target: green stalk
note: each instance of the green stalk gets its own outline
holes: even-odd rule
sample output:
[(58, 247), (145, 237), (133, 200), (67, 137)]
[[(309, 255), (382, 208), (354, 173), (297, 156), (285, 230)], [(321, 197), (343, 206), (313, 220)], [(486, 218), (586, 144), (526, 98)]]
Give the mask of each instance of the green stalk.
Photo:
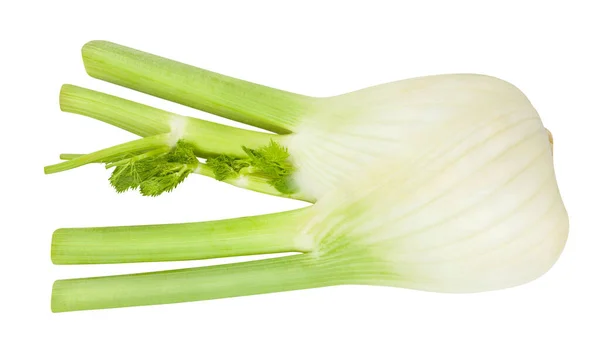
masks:
[(162, 147), (168, 148), (168, 134), (162, 134), (139, 139), (121, 144), (77, 157), (73, 159), (56, 164), (44, 167), (45, 174), (51, 174), (76, 168), (87, 164), (106, 161), (124, 155), (156, 149)]
[[(59, 159), (64, 160), (71, 160), (80, 157), (85, 154), (64, 153), (62, 153), (59, 155)], [(98, 163), (100, 163), (99, 161)]]
[(58, 229), (53, 233), (51, 256), (53, 264), (101, 264), (192, 260), (260, 254), (291, 252), (306, 252), (312, 249), (312, 242), (300, 242), (296, 238), (297, 229), (306, 214), (306, 210), (301, 209), (293, 211), (257, 216), (207, 222), (176, 224), (109, 227)]
[(106, 164), (105, 167), (107, 169), (127, 164), (131, 160), (139, 161), (145, 159), (151, 158), (168, 152), (171, 148), (165, 147), (152, 150), (131, 157)]
[[(315, 198), (307, 195), (301, 191), (289, 194), (282, 193), (275, 188), (266, 179), (256, 176), (246, 175), (241, 178), (224, 179), (222, 181), (231, 185), (250, 190), (266, 194), (299, 200), (311, 203), (315, 203)], [(215, 175), (212, 169), (202, 162), (194, 172), (215, 179)]]
[(116, 44), (104, 41), (92, 41), (83, 46), (82, 53), (85, 68), (90, 76), (175, 102), (223, 117), (278, 133), (291, 133), (303, 116), (308, 113), (316, 99), (275, 89), (222, 75), (161, 57)]
[[(312, 203), (316, 200), (312, 197), (300, 192), (289, 194), (283, 194), (273, 187), (268, 181), (260, 177), (248, 175), (244, 177), (242, 181), (240, 178), (228, 179), (222, 180), (224, 182), (237, 187), (271, 195), (294, 199)], [(215, 179), (215, 175), (212, 169), (203, 163), (199, 163), (195, 173)], [(59, 155), (61, 160), (71, 160), (83, 156), (82, 154), (63, 153)]]
[(172, 113), (107, 94), (68, 84), (64, 84), (61, 88), (59, 99), (61, 111), (83, 115), (96, 119), (120, 128), (143, 137), (170, 132), (170, 127), (169, 122), (173, 115)]
[(59, 280), (54, 283), (52, 294), (51, 306), (52, 312), (60, 312), (186, 302), (277, 292), (320, 287), (341, 284), (344, 272), (331, 262), (316, 258), (309, 254), (302, 254), (269, 259), (214, 266), (147, 273), (78, 279)]
[(253, 148), (259, 147), (269, 144), (271, 139), (276, 139), (275, 135), (242, 129), (189, 117), (185, 117), (145, 105), (103, 93), (71, 85), (63, 85), (60, 95), (60, 106), (63, 111), (84, 115), (118, 127), (141, 136), (147, 136), (171, 132), (172, 121), (183, 120), (185, 127), (181, 137), (194, 145), (197, 155), (205, 158), (222, 154), (243, 157), (247, 154), (242, 150), (242, 146)]

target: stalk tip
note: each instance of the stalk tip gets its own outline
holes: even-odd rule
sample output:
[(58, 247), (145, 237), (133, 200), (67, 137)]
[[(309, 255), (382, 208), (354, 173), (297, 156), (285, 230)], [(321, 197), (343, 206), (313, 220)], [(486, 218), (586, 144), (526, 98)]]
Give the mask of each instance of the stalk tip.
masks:
[(59, 256), (57, 252), (57, 247), (60, 240), (64, 235), (65, 230), (67, 229), (59, 228), (54, 231), (52, 235), (50, 255), (51, 261), (54, 265), (59, 265), (63, 264), (59, 258)]
[(105, 40), (92, 40), (87, 42), (82, 46), (82, 51), (89, 47), (92, 47), (96, 45), (109, 44), (111, 43)]
[(63, 84), (61, 87), (59, 94), (59, 106), (61, 111), (66, 112), (68, 111), (66, 101), (69, 96), (69, 92), (72, 92), (73, 90), (78, 88), (79, 87), (69, 84)]
[(100, 52), (106, 49), (106, 47), (114, 46), (115, 44), (108, 41), (102, 40), (91, 40), (83, 45), (81, 49), (81, 53), (83, 60), (85, 70), (88, 75), (95, 78), (98, 78), (98, 76), (93, 74), (93, 70), (90, 66), (88, 59), (94, 57), (94, 52)]
[(55, 280), (52, 287), (51, 298), (51, 303), (50, 307), (52, 313), (56, 313), (65, 312), (67, 311), (64, 306), (63, 302), (59, 299), (60, 295), (55, 294), (59, 290), (60, 282), (63, 280)]

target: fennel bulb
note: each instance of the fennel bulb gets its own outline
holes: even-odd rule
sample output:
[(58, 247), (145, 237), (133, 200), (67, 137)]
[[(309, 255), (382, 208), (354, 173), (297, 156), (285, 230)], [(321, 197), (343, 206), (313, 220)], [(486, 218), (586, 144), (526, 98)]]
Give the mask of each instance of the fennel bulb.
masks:
[[(531, 281), (546, 272), (559, 257), (568, 235), (568, 218), (558, 190), (553, 167), (551, 140), (533, 106), (517, 88), (499, 79), (478, 75), (443, 75), (404, 80), (330, 98), (309, 99), (235, 80), (212, 81), (196, 88), (199, 98), (190, 95), (189, 82), (175, 92), (171, 84), (183, 79), (159, 73), (155, 83), (147, 76), (125, 75), (124, 67), (143, 73), (147, 68), (126, 63), (140, 54), (121, 48), (93, 66), (92, 74), (101, 73), (111, 81), (199, 107), (235, 119), (285, 133), (280, 135), (247, 131), (178, 116), (106, 95), (66, 86), (64, 108), (107, 121), (146, 138), (73, 159), (58, 170), (104, 160), (118, 168), (137, 156), (152, 152), (152, 160), (169, 168), (184, 144), (193, 147), (194, 154), (214, 158), (213, 165), (196, 162), (188, 150), (184, 156), (195, 168), (232, 170), (231, 184), (267, 192), (275, 177), (264, 174), (271, 166), (284, 168), (295, 198), (317, 202), (308, 208), (280, 213), (212, 222), (103, 228), (58, 229), (53, 236), (52, 257), (56, 264), (112, 263), (181, 260), (294, 251), (302, 254), (258, 261), (161, 272), (56, 281), (51, 302), (54, 312), (190, 301), (345, 284), (383, 285), (439, 292), (476, 292), (506, 288)], [(278, 117), (284, 105), (262, 103), (256, 91), (292, 104), (289, 116)], [(204, 71), (166, 62), (197, 74), (191, 82), (206, 80)], [(255, 92), (235, 91), (236, 85), (247, 86)], [(149, 67), (165, 65), (154, 59), (146, 62)], [(109, 105), (93, 106), (91, 97)], [(245, 99), (239, 107), (234, 100), (242, 95)], [(93, 44), (113, 50), (110, 43)], [(249, 97), (259, 101), (255, 108)], [(115, 66), (103, 73), (104, 66)], [(229, 103), (224, 109), (216, 104)]]

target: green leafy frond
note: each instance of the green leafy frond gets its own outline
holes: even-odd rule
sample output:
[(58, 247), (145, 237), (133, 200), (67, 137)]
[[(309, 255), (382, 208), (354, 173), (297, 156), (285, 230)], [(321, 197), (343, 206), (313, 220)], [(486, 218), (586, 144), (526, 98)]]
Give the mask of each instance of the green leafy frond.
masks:
[(219, 155), (219, 156), (207, 159), (206, 163), (208, 167), (212, 169), (215, 175), (215, 179), (222, 181), (228, 179), (236, 178), (239, 174), (239, 172), (243, 167), (248, 165), (245, 161), (226, 155)]
[(292, 182), (291, 177), (294, 170), (293, 165), (288, 161), (289, 155), (287, 149), (276, 142), (272, 140), (268, 145), (256, 149), (252, 149), (245, 147), (241, 147), (248, 156), (245, 158), (237, 158), (225, 155), (221, 155), (213, 158), (209, 158), (206, 163), (213, 171), (217, 180), (225, 180), (235, 178), (242, 174), (256, 176), (264, 178), (268, 180), (269, 184), (276, 188), (280, 192), (286, 194), (292, 194), (298, 190)]
[(179, 140), (176, 145), (172, 150), (167, 153), (166, 158), (167, 162), (173, 163), (192, 164), (197, 164), (198, 160), (194, 152), (193, 146), (189, 144), (182, 140)]
[(298, 188), (288, 175), (287, 177), (283, 177), (270, 180), (269, 183), (271, 185), (280, 192), (284, 194), (292, 194), (297, 192)]
[(132, 189), (139, 189), (143, 196), (156, 196), (165, 192), (169, 192), (175, 188), (191, 173), (197, 168), (199, 162), (194, 153), (192, 146), (181, 140), (172, 148), (155, 150), (108, 163), (107, 167), (115, 167), (109, 179), (110, 182), (117, 192), (122, 192)]
[(115, 189), (119, 194), (133, 188), (137, 187), (139, 180), (139, 175), (134, 160), (130, 161), (132, 162), (124, 165), (115, 167), (115, 168), (109, 179), (110, 183)]
[(164, 168), (160, 171), (160, 175), (154, 176), (144, 181), (140, 184), (140, 192), (145, 196), (156, 196), (161, 194), (164, 192), (169, 192), (176, 188), (186, 177), (194, 171), (195, 167), (189, 164), (173, 163), (167, 163)]

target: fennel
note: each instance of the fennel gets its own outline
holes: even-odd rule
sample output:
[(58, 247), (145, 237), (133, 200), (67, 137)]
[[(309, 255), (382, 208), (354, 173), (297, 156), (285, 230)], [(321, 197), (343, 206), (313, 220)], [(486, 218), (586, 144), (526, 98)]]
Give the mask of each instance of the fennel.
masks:
[[(346, 284), (382, 285), (440, 292), (476, 292), (501, 289), (529, 282), (546, 272), (559, 257), (568, 235), (568, 218), (557, 186), (552, 159), (552, 140), (532, 105), (516, 87), (493, 77), (466, 74), (431, 76), (395, 82), (329, 98), (311, 98), (248, 83), (105, 42), (91, 42), (83, 50), (87, 71), (93, 76), (275, 132), (279, 135), (248, 131), (173, 114), (111, 96), (71, 86), (62, 87), (61, 105), (64, 110), (90, 116), (138, 134), (144, 138), (89, 154), (62, 156), (69, 161), (45, 168), (51, 173), (99, 161), (116, 168), (113, 177), (116, 190), (138, 188), (150, 196), (170, 190), (192, 172), (212, 176), (245, 188), (316, 202), (308, 208), (281, 213), (211, 222), (145, 226), (59, 229), (53, 234), (52, 259), (56, 264), (91, 264), (183, 260), (295, 251), (299, 254), (271, 259), (172, 271), (55, 281), (52, 298), (53, 312), (184, 302)], [(194, 157), (208, 158), (205, 164)]]

